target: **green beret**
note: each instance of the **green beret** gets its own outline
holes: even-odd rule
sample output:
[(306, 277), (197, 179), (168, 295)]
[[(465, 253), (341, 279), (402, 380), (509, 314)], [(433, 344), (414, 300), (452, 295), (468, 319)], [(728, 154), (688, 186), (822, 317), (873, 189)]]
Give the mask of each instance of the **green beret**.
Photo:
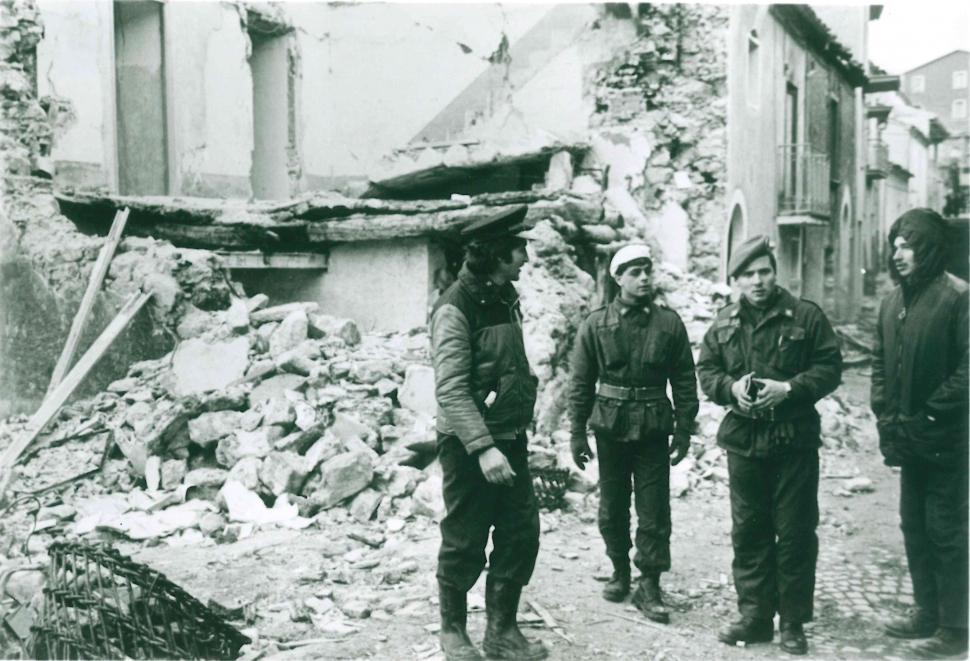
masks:
[(749, 239), (735, 248), (732, 253), (728, 263), (728, 275), (731, 277), (736, 277), (737, 273), (755, 259), (762, 256), (772, 256), (772, 251), (768, 237), (764, 235), (758, 235)]

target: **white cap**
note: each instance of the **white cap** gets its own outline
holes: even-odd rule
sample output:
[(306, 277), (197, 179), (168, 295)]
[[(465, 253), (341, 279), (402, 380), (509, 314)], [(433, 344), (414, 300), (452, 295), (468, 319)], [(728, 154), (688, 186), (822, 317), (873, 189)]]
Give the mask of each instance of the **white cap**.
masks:
[(644, 259), (652, 260), (649, 247), (642, 244), (633, 244), (624, 247), (617, 251), (610, 263), (609, 271), (611, 276), (616, 277), (619, 270), (626, 264), (635, 260)]

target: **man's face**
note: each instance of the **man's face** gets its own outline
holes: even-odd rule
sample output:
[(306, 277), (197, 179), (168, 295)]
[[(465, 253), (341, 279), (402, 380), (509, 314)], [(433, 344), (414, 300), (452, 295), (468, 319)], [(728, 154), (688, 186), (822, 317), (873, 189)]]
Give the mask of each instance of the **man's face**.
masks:
[(506, 282), (514, 282), (519, 279), (521, 268), (528, 260), (528, 254), (525, 246), (512, 248), (510, 255), (510, 261), (505, 261), (502, 259), (498, 259), (497, 275), (501, 276)]
[(648, 264), (638, 264), (634, 263), (626, 267), (615, 279), (621, 290), (623, 298), (627, 300), (642, 300), (650, 296), (651, 290), (651, 283), (652, 267)]
[(776, 288), (776, 274), (767, 255), (763, 255), (751, 261), (735, 277), (735, 282), (741, 294), (751, 303), (759, 306), (767, 303)]
[(894, 266), (901, 277), (906, 277), (911, 276), (915, 268), (915, 257), (913, 248), (909, 246), (905, 238), (901, 236), (897, 236), (894, 241), (892, 258)]

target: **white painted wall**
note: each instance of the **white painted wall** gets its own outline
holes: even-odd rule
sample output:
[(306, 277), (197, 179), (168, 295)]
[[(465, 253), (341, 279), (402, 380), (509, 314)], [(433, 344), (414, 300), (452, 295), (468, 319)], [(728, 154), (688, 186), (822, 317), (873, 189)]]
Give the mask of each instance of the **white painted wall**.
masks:
[(114, 135), (113, 114), (114, 94), (112, 62), (113, 36), (113, 13), (111, 2), (38, 0), (38, 6), (44, 27), (44, 38), (38, 43), (38, 95), (69, 99), (73, 110), (72, 116), (61, 118), (64, 123), (55, 126), (55, 140), (52, 150), (53, 159), (88, 171), (89, 183), (105, 185), (114, 183)]
[(426, 324), (431, 301), (430, 290), (436, 257), (427, 239), (408, 239), (399, 241), (365, 242), (335, 245), (330, 252), (328, 270), (321, 279), (317, 299), (324, 313), (354, 319), (363, 330), (405, 330)]

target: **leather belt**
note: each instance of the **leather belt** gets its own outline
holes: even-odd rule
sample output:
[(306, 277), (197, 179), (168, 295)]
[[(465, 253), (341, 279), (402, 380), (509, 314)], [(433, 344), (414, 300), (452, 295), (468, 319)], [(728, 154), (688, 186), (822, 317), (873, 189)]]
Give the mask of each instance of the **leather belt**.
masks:
[(600, 383), (597, 388), (597, 395), (605, 398), (632, 401), (654, 401), (661, 400), (666, 398), (666, 388), (658, 386), (640, 387), (633, 387), (617, 386), (604, 383)]

